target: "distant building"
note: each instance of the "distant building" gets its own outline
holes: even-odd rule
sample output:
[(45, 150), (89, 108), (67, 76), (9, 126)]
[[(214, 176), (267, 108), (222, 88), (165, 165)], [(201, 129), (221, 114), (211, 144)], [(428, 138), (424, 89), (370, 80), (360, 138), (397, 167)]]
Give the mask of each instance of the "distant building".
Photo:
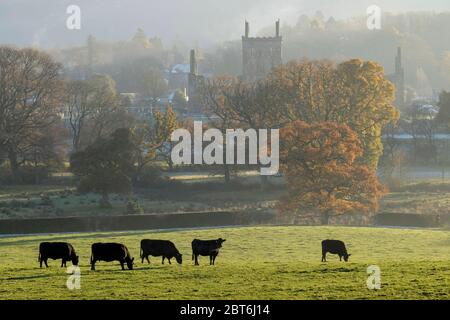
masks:
[(190, 52), (190, 71), (188, 79), (187, 96), (188, 94), (188, 107), (189, 111), (194, 112), (198, 112), (202, 111), (201, 103), (201, 99), (199, 93), (199, 89), (202, 85), (204, 81), (204, 76), (198, 74), (198, 65), (196, 56), (196, 52), (193, 48)]
[(136, 93), (120, 93), (120, 98), (128, 100), (128, 103), (124, 106), (127, 113), (131, 114), (137, 119), (144, 120), (148, 120), (152, 118), (155, 107), (155, 103), (154, 103), (153, 99), (146, 97)]
[(245, 34), (242, 38), (243, 62), (243, 69), (242, 76), (245, 81), (254, 81), (263, 78), (275, 67), (282, 64), (282, 38), (280, 35), (280, 22), (279, 19), (276, 23), (275, 37), (249, 37), (249, 23), (245, 20)]
[(169, 90), (174, 90), (187, 88), (188, 86), (189, 77), (190, 71), (190, 65), (188, 64), (183, 64), (179, 63), (181, 64), (176, 64), (169, 70), (168, 79)]
[(401, 47), (398, 47), (397, 52), (395, 59), (395, 70), (394, 74), (388, 76), (387, 78), (395, 85), (396, 89), (396, 94), (395, 105), (400, 109), (404, 108), (406, 99), (405, 98), (405, 74), (404, 69), (402, 63), (402, 51)]
[(204, 78), (198, 71), (198, 64), (195, 50), (190, 50), (190, 59), (189, 64), (175, 64), (170, 70), (168, 75), (169, 91), (167, 97), (160, 97), (162, 101), (166, 102), (164, 98), (167, 98), (167, 102), (172, 103), (171, 99), (176, 92), (183, 93), (181, 94), (185, 97), (186, 103), (183, 107), (188, 109), (191, 111), (197, 111), (201, 109), (200, 104), (200, 99), (198, 94), (198, 90)]

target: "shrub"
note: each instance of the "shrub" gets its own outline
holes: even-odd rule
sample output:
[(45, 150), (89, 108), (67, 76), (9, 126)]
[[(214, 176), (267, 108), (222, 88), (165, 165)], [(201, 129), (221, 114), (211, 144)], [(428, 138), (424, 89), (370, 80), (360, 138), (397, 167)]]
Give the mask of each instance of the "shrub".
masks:
[(53, 205), (52, 201), (49, 195), (47, 194), (41, 194), (41, 205), (47, 206), (50, 205), (50, 206)]
[(144, 212), (143, 208), (140, 205), (136, 199), (129, 199), (126, 205), (126, 214), (143, 214)]
[(157, 186), (157, 185), (162, 183), (163, 181), (160, 168), (155, 166), (145, 166), (137, 176), (134, 182), (135, 186), (144, 188), (148, 187)]
[(11, 216), (12, 214), (11, 210), (7, 208), (4, 208), (0, 210), (1, 213), (7, 216)]
[(24, 184), (39, 184), (48, 179), (50, 173), (49, 172), (48, 168), (43, 167), (25, 166), (20, 168), (20, 182)]
[(389, 190), (396, 192), (396, 191), (400, 191), (405, 184), (404, 180), (402, 178), (398, 177), (390, 177), (385, 180), (385, 183)]
[(13, 200), (9, 202), (9, 208), (10, 206), (13, 210), (17, 210), (22, 207), (22, 202), (17, 200)]

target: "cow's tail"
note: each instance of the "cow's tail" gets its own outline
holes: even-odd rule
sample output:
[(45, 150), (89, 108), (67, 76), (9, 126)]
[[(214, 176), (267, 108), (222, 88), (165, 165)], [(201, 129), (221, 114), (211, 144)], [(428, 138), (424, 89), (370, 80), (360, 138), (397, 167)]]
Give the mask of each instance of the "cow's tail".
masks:
[(92, 267), (93, 257), (93, 253), (91, 253), (90, 262), (90, 263)]
[(39, 252), (38, 258), (38, 262), (42, 261), (41, 260), (41, 253)]

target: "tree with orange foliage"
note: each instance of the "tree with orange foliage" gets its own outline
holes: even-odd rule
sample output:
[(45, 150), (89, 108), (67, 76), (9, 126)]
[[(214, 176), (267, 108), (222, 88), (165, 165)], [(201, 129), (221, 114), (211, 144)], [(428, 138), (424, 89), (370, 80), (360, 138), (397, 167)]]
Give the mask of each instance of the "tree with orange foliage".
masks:
[(333, 122), (322, 122), (310, 124), (302, 121), (296, 121), (290, 123), (280, 130), (281, 142), (281, 166), (287, 182), (288, 195), (280, 201), (281, 212), (286, 215), (320, 215), (323, 224), (328, 224), (330, 216), (359, 211), (363, 213), (375, 212), (378, 208), (378, 200), (386, 191), (377, 178), (375, 170), (357, 160), (363, 155), (363, 148), (357, 134), (346, 125)]
[(381, 139), (381, 129), (398, 118), (400, 114), (393, 104), (395, 97), (395, 86), (386, 79), (383, 67), (377, 62), (354, 59), (337, 64), (324, 60), (312, 61), (308, 60), (292, 61), (273, 70), (268, 76), (266, 82), (271, 83), (272, 95), (279, 95), (278, 99), (272, 98), (272, 100), (281, 101), (275, 107), (279, 109), (283, 109), (287, 119), (284, 123), (300, 120), (312, 123), (326, 121), (331, 121), (347, 125), (356, 132), (364, 150), (364, 154), (359, 161), (363, 162), (372, 168), (377, 168), (379, 158), (383, 152), (383, 147)]

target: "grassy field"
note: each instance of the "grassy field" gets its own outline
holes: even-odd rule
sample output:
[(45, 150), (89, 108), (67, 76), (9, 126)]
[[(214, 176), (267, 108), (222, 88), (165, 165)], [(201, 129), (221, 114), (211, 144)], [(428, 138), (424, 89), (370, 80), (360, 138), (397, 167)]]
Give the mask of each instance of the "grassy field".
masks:
[[(256, 177), (249, 176), (242, 179), (239, 185), (226, 186), (221, 182), (215, 182), (207, 180), (203, 183), (193, 179), (183, 180), (183, 184), (176, 187), (141, 189), (136, 190), (131, 198), (136, 199), (144, 213), (163, 213), (234, 210), (254, 210), (272, 208), (283, 191), (276, 186), (262, 193)], [(79, 194), (74, 187), (60, 185), (36, 186), (18, 185), (16, 186), (0, 186), (0, 219), (76, 216), (120, 215), (127, 214), (127, 203), (130, 197), (114, 194), (110, 195), (111, 208), (103, 208), (99, 206), (101, 196), (93, 193)], [(274, 178), (274, 182), (280, 179)]]
[[(177, 177), (184, 183), (181, 187), (165, 189), (139, 189), (134, 196), (145, 213), (183, 212), (237, 210), (264, 210), (274, 208), (278, 200), (284, 193), (284, 189), (280, 184), (280, 178), (271, 179), (272, 187), (261, 192), (260, 186), (257, 182), (259, 177), (251, 176), (242, 177), (238, 186), (232, 185), (227, 187), (220, 182), (213, 182), (207, 179), (201, 184), (196, 176), (179, 174)], [(113, 194), (110, 198), (112, 207), (107, 209), (99, 207), (100, 196), (95, 194), (77, 194), (74, 187), (57, 185), (39, 186), (24, 186), (0, 186), (0, 219), (42, 217), (81, 216), (112, 215), (126, 214), (126, 205), (128, 197)], [(380, 202), (380, 212), (420, 214), (434, 215), (439, 214), (447, 214), (450, 210), (450, 199), (447, 195), (450, 191), (450, 182), (444, 182), (436, 180), (425, 180), (420, 182), (410, 183), (405, 183), (391, 190)], [(43, 197), (48, 197), (48, 203), (44, 202)]]
[[(443, 230), (412, 230), (369, 228), (329, 227), (246, 227), (162, 232), (152, 231), (145, 232), (76, 234), (0, 238), (0, 299), (6, 299), (450, 299), (450, 232)], [(67, 270), (59, 267), (60, 261), (49, 260), (50, 269), (40, 269), (37, 261), (39, 241), (67, 241), (72, 243), (80, 254), (81, 280), (81, 290), (68, 290), (66, 286)], [(99, 241), (114, 241), (126, 243), (135, 259), (135, 270), (122, 271), (117, 263), (98, 263), (96, 272), (89, 269), (90, 244)], [(153, 258), (150, 265), (139, 262), (139, 241), (144, 238), (171, 239), (183, 254), (183, 264), (161, 265), (160, 258)], [(200, 257), (200, 266), (194, 267), (191, 258), (190, 242), (194, 238), (219, 238), (227, 239), (214, 267), (210, 266), (206, 257)], [(327, 238), (344, 239), (351, 254), (350, 263), (340, 262), (337, 256), (330, 255), (327, 263), (320, 263), (321, 256), (320, 241)], [(366, 270), (369, 265), (378, 265), (381, 269), (382, 290), (368, 290), (366, 285), (367, 275)]]

